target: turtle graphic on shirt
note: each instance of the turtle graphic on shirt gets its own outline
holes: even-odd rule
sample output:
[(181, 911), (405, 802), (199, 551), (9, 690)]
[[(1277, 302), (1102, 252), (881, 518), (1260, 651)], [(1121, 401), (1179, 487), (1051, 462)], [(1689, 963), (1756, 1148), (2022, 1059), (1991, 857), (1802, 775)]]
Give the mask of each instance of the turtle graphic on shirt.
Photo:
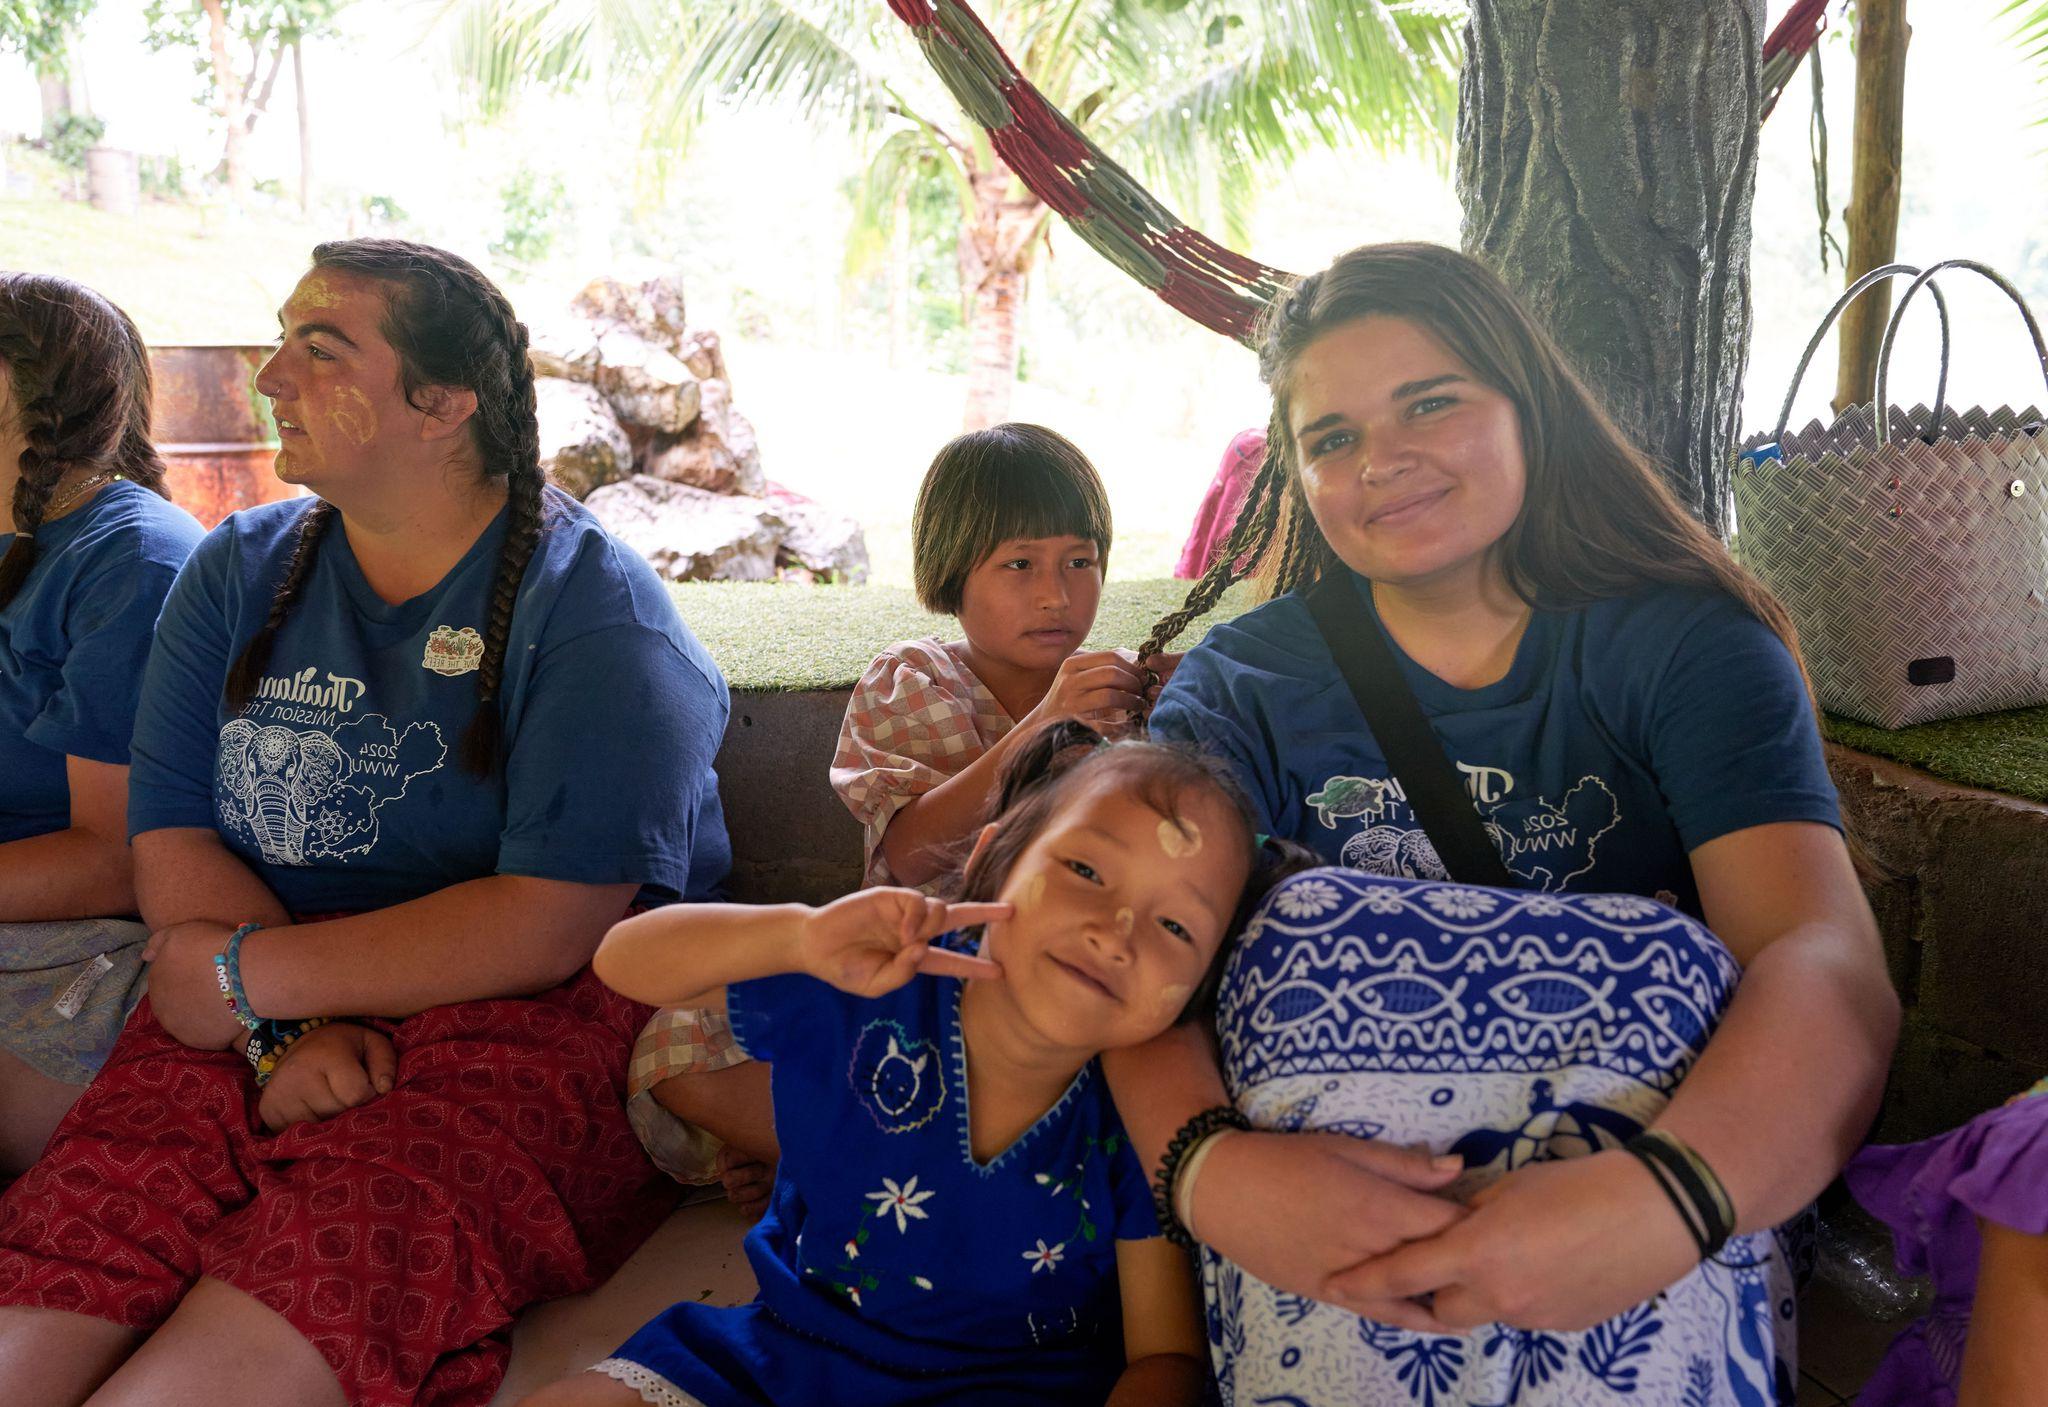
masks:
[(1321, 790), (1308, 796), (1305, 803), (1314, 809), (1324, 827), (1335, 830), (1338, 820), (1359, 819), (1370, 825), (1387, 816), (1396, 802), (1403, 800), (1403, 792), (1394, 780), (1348, 776), (1334, 776), (1326, 780)]

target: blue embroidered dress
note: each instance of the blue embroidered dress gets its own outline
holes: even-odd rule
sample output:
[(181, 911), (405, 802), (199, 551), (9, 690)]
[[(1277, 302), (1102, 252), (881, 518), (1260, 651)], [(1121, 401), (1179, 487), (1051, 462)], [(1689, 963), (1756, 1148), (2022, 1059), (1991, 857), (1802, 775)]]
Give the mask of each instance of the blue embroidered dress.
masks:
[(1058, 1103), (997, 1157), (980, 1163), (971, 1155), (959, 980), (922, 976), (879, 1000), (856, 999), (806, 976), (790, 975), (732, 985), (727, 1000), (735, 1036), (750, 1056), (774, 1063), (773, 1104), (783, 1156), (769, 1210), (745, 1244), (761, 1290), (752, 1304), (734, 1309), (679, 1303), (644, 1327), (599, 1368), (663, 1407), (801, 1407), (826, 1403), (884, 1407), (970, 1402), (985, 1407), (1101, 1403), (1124, 1367), (1114, 1243), (1157, 1236), (1147, 1184), (1094, 1062), (1081, 1070)]
[[(1293, 877), (1270, 896), (1229, 961), (1217, 1020), (1226, 1079), (1237, 1104), (1259, 1128), (1327, 1130), (1461, 1154), (1468, 1170), (1453, 1191), (1462, 1197), (1528, 1163), (1577, 1156), (1620, 1145), (1654, 1120), (1699, 1056), (1734, 991), (1739, 969), (1721, 942), (1679, 911), (1629, 895), (1552, 895), (1383, 878), (1332, 867)], [(1662, 1294), (1584, 1333), (1529, 1332), (1495, 1324), (1453, 1337), (1412, 1333), (1277, 1291), (1212, 1253), (1203, 1252), (1209, 1334), (1225, 1406), (1350, 1407), (1790, 1407), (1795, 1379), (1792, 1257), (1776, 1232), (1743, 1235)]]

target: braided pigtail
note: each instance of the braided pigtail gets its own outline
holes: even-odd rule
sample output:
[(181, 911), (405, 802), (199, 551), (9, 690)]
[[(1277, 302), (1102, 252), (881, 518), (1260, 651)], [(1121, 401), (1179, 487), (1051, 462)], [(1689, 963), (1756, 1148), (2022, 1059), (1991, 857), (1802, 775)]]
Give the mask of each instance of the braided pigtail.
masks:
[(1190, 622), (1206, 614), (1226, 590), (1257, 568), (1272, 545), (1288, 475), (1282, 436), (1285, 430), (1276, 417), (1269, 424), (1264, 458), (1248, 490), (1229, 537), (1185, 599), (1183, 606), (1158, 620), (1137, 653), (1142, 661), (1158, 653), (1182, 634)]
[(237, 657), (227, 676), (226, 699), (232, 712), (240, 712), (253, 700), (271, 655), (277, 633), (304, 588), (316, 559), (318, 548), (336, 513), (325, 500), (316, 500), (300, 519), (292, 555), (284, 577), (275, 591), (262, 626)]
[[(39, 555), (38, 537), (61, 481), (74, 470), (86, 476), (128, 471), (130, 436), (148, 437), (151, 382), (145, 346), (125, 313), (86, 287), (55, 276), (0, 272), (0, 375), (8, 376), (23, 445), (10, 506), (17, 536), (0, 562), (0, 610), (21, 591)], [(161, 479), (161, 463), (152, 447), (147, 454)]]
[(19, 457), (20, 472), (11, 506), (17, 534), (6, 555), (0, 558), (0, 609), (4, 609), (20, 591), (37, 559), (38, 547), (35, 536), (42, 524), (49, 500), (67, 465), (54, 449), (59, 437), (54, 420), (54, 404), (46, 397), (24, 404), (21, 413), (21, 427), (26, 444)]

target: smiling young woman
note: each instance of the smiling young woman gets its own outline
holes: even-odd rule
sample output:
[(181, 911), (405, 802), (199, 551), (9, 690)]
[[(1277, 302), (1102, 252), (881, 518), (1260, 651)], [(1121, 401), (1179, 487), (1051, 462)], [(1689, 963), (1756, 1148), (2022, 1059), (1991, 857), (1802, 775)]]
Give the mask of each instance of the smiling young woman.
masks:
[[(1791, 1372), (1790, 1265), (1767, 1233), (1810, 1202), (1854, 1150), (1874, 1112), (1898, 1019), (1871, 917), (1852, 868), (1790, 624), (1781, 608), (1681, 506), (1506, 287), (1475, 260), (1432, 245), (1384, 245), (1357, 249), (1280, 298), (1268, 319), (1260, 366), (1274, 398), (1269, 454), (1233, 540), (1162, 637), (1213, 601), (1242, 557), (1262, 553), (1273, 601), (1212, 631), (1185, 659), (1152, 715), (1155, 735), (1200, 742), (1234, 763), (1263, 829), (1380, 876), (1439, 881), (1445, 872), (1306, 605), (1302, 589), (1333, 576), (1356, 589), (1365, 629), (1379, 630), (1527, 903), (1528, 934), (1568, 927), (1553, 894), (1588, 893), (1596, 917), (1555, 970), (1535, 947), (1494, 954), (1521, 977), (1483, 990), (1485, 914), (1525, 902), (1467, 889), (1429, 895), (1470, 924), (1432, 915), (1384, 972), (1360, 964), (1404, 902), (1391, 888), (1369, 892), (1357, 922), (1301, 923), (1311, 895), (1280, 898), (1307, 972), (1324, 946), (1345, 958), (1344, 993), (1416, 981), (1457, 942), (1469, 943), (1426, 1070), (1400, 1065), (1421, 1038), (1392, 1005), (1327, 994), (1345, 1016), (1307, 1033), (1231, 1010), (1245, 990), (1226, 977), (1223, 1073), (1212, 1048), (1177, 1033), (1111, 1062), (1109, 1072), (1139, 1148), (1156, 1158), (1176, 1126), (1231, 1091), (1248, 1107), (1261, 1069), (1329, 1077), (1285, 1127), (1219, 1142), (1189, 1200), (1196, 1232), (1233, 1265), (1210, 1278), (1238, 1345), (1216, 1349), (1241, 1401), (1337, 1382), (1393, 1384), (1420, 1353), (1442, 1398), (1544, 1406), (1590, 1400), (1600, 1342), (1642, 1338), (1644, 1371), (1671, 1403), (1701, 1374), (1703, 1400), (1748, 1400)], [(1681, 1141), (1733, 1198), (1742, 1270), (1706, 1267), (1658, 1182), (1613, 1136), (1623, 1125)], [(1707, 920), (1688, 957), (1741, 976), (1731, 999), (1693, 990), (1676, 1044), (1666, 996), (1622, 999), (1643, 957), (1603, 911), (1696, 933), (1675, 910)], [(1290, 1329), (1282, 1291), (1347, 1305), (1366, 1317), (1332, 1336)], [(1557, 1116), (1570, 1072), (1627, 1068), (1646, 1049), (1666, 1053)], [(1448, 1216), (1441, 1173), (1404, 1140), (1472, 1157)], [(1470, 1127), (1417, 1117), (1392, 1091), (1410, 1079)], [(1576, 1027), (1580, 989), (1603, 995), (1600, 1021)], [(1308, 1137), (1332, 1120), (1390, 1141)], [(1537, 1047), (1569, 1028), (1578, 1044), (1547, 1057)], [(1533, 973), (1549, 982), (1540, 1011), (1523, 997)], [(1659, 1294), (1654, 1333), (1639, 1307)]]

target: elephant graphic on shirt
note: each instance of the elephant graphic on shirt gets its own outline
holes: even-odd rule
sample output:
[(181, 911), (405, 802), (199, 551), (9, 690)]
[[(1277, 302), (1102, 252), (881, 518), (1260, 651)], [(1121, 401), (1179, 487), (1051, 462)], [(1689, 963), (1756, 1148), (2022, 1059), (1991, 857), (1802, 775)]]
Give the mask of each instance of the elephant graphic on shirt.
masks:
[[(377, 807), (403, 794), (410, 777), (438, 768), (446, 754), (435, 725), (412, 725), (401, 740), (380, 715), (370, 715), (332, 735), (317, 729), (295, 729), (236, 717), (221, 728), (217, 749), (216, 800), (223, 831), (254, 843), (265, 863), (295, 866), (370, 849), (378, 836)], [(426, 765), (409, 767), (386, 760), (403, 756)]]

